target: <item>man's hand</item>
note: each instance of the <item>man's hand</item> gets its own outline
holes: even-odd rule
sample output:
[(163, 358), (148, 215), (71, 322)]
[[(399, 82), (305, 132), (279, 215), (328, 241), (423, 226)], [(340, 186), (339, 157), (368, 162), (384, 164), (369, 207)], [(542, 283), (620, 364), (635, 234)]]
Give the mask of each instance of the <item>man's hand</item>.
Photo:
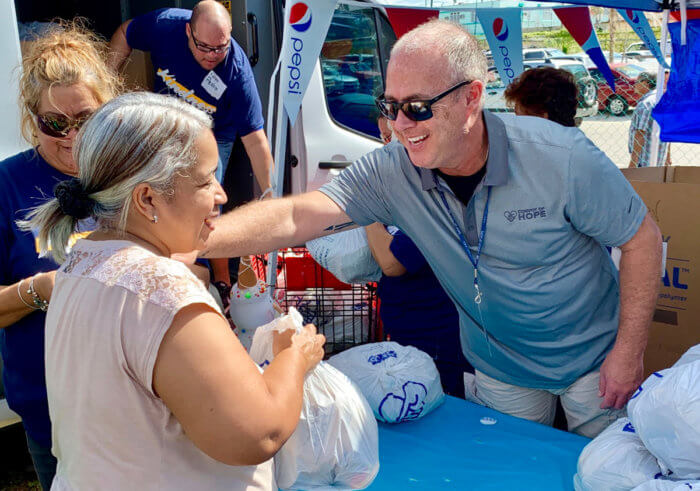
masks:
[(614, 347), (605, 359), (600, 369), (599, 390), (599, 395), (603, 400), (600, 406), (603, 409), (611, 408), (622, 409), (639, 386), (643, 380), (643, 356), (631, 355), (625, 353)]

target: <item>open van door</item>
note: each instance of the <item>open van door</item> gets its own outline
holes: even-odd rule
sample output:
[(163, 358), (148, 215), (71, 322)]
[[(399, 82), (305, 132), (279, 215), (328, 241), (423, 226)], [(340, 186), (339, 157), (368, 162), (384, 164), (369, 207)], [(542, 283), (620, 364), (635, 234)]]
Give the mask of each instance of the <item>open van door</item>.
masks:
[(289, 140), (291, 183), (291, 193), (296, 194), (317, 189), (344, 168), (363, 155), (381, 145), (376, 121), (379, 114), (373, 99), (384, 92), (386, 69), (390, 51), (396, 39), (383, 8), (368, 2), (364, 6), (355, 1), (348, 5), (341, 1), (337, 5), (318, 61), (315, 67), (296, 123), (289, 128)]

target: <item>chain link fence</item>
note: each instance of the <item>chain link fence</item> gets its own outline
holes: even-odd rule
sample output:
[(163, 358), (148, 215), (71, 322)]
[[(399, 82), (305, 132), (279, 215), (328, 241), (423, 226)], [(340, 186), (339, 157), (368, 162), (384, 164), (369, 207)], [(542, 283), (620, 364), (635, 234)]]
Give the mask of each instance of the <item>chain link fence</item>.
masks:
[[(530, 36), (526, 34), (522, 42), (525, 52), (537, 49), (559, 50), (559, 54), (550, 60), (524, 60), (526, 69), (544, 64), (550, 64), (572, 71), (579, 82), (579, 88), (586, 87), (572, 66), (578, 62), (585, 65), (589, 75), (595, 82), (595, 103), (591, 104), (590, 94), (588, 104), (580, 97), (578, 115), (581, 119), (580, 129), (619, 167), (658, 165), (700, 165), (700, 145), (673, 142), (669, 143), (660, 142), (656, 160), (651, 160), (653, 121), (651, 111), (655, 104), (656, 77), (659, 64), (648, 56), (635, 33), (622, 31), (614, 34), (614, 54), (609, 64), (615, 77), (615, 92), (611, 89), (600, 72), (575, 44), (567, 32), (546, 35)], [(502, 99), (503, 86), (490, 92), (487, 85), (486, 107), (496, 111), (510, 110)], [(604, 53), (609, 57), (609, 33), (598, 33)], [(488, 46), (481, 40), (486, 51)]]

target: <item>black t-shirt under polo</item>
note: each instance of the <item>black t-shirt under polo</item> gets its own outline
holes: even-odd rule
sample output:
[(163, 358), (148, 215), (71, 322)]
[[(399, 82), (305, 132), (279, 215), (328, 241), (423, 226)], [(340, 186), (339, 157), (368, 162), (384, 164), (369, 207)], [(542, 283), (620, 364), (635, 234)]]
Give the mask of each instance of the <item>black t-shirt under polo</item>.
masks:
[(453, 176), (445, 174), (438, 170), (436, 170), (437, 174), (444, 179), (449, 187), (460, 201), (466, 206), (471, 198), (476, 188), (485, 174), (486, 168), (485, 164), (481, 169), (471, 176)]

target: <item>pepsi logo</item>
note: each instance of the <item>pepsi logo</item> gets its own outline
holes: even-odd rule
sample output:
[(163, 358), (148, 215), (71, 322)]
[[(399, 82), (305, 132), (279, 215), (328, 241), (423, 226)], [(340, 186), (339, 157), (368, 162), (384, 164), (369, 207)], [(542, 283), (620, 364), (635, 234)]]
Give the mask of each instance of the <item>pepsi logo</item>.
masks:
[(290, 11), (289, 22), (292, 28), (299, 32), (304, 32), (308, 30), (312, 21), (311, 9), (304, 2), (298, 2), (291, 7)]
[(639, 17), (637, 12), (633, 10), (629, 9), (626, 9), (626, 14), (631, 21), (631, 22), (636, 24), (639, 23)]
[(509, 31), (506, 23), (505, 23), (503, 18), (496, 18), (493, 22), (492, 28), (494, 34), (499, 41), (504, 41), (508, 38)]

